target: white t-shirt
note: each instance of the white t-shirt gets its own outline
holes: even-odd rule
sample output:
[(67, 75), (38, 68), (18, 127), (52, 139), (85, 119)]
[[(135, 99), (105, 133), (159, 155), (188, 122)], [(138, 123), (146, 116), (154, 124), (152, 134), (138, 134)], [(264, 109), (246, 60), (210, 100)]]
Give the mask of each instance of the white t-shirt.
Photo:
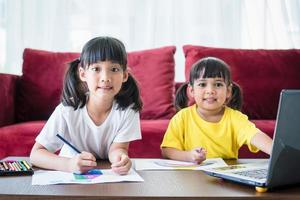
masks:
[(99, 127), (94, 123), (88, 114), (86, 106), (83, 107), (76, 110), (72, 107), (59, 104), (56, 108), (38, 136), (35, 141), (43, 145), (48, 151), (55, 152), (61, 149), (60, 154), (61, 156), (72, 157), (77, 153), (75, 151), (61, 141), (55, 134), (59, 134), (76, 147), (80, 151), (86, 151), (92, 153), (97, 159), (107, 159), (110, 146), (114, 142), (118, 143), (131, 141), (141, 139), (141, 134), (139, 112), (133, 111), (130, 106), (124, 110), (117, 109), (118, 104), (114, 101), (111, 111), (103, 123)]

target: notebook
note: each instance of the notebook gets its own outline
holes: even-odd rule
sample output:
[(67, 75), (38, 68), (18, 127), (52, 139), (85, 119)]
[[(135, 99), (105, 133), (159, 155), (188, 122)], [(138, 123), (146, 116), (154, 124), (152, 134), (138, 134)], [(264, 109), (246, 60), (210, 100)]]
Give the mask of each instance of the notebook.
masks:
[(270, 159), (266, 162), (242, 164), (225, 167), (220, 167), (209, 169), (204, 169), (205, 173), (209, 174), (209, 175), (245, 184), (267, 188), (271, 188), (281, 186), (300, 183), (300, 109), (300, 90), (281, 90), (280, 99), (277, 113), (277, 117), (273, 141), (272, 151)]

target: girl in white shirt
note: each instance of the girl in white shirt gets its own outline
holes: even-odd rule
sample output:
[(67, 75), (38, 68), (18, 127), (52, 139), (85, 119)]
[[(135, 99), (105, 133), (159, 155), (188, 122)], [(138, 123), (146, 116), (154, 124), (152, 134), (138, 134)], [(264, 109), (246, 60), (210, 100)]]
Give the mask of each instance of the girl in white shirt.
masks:
[[(139, 116), (139, 112), (142, 107), (142, 102), (140, 98), (140, 93), (136, 81), (127, 70), (127, 54), (124, 46), (122, 42), (114, 38), (108, 37), (96, 37), (86, 43), (79, 58), (71, 62), (65, 77), (61, 104), (57, 106), (55, 110), (38, 136), (30, 154), (30, 159), (32, 164), (38, 167), (69, 172), (85, 172), (97, 166), (96, 159), (110, 159), (112, 170), (119, 174), (127, 174), (132, 164), (128, 156), (128, 150), (129, 142), (133, 140), (141, 139), (141, 134)], [(77, 153), (64, 143), (55, 135), (59, 134), (76, 147), (81, 153)], [(60, 150), (60, 155), (54, 154)]]

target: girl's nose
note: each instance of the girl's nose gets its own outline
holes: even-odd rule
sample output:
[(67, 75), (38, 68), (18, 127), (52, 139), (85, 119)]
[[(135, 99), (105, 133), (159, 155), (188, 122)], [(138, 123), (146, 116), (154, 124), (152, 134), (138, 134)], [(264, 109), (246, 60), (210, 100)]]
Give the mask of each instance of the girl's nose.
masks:
[(208, 85), (206, 89), (206, 93), (209, 94), (214, 93), (214, 91), (215, 91), (213, 86)]
[(109, 82), (110, 80), (109, 72), (108, 72), (104, 70), (103, 72), (102, 70), (101, 77), (100, 78), (101, 82)]

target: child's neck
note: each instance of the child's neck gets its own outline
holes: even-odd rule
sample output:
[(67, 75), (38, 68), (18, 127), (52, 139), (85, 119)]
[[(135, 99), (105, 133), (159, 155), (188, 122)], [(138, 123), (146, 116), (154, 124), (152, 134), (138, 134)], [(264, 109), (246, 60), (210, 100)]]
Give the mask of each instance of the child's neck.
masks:
[(95, 101), (91, 99), (89, 99), (86, 105), (88, 114), (94, 123), (98, 126), (102, 124), (105, 120), (109, 114), (111, 110), (113, 103), (113, 101), (109, 101), (101, 100)]
[(196, 109), (199, 116), (204, 120), (208, 122), (216, 123), (220, 121), (222, 119), (225, 109), (225, 107), (221, 107), (220, 109), (214, 110), (206, 110), (202, 109), (197, 106), (197, 109)]

